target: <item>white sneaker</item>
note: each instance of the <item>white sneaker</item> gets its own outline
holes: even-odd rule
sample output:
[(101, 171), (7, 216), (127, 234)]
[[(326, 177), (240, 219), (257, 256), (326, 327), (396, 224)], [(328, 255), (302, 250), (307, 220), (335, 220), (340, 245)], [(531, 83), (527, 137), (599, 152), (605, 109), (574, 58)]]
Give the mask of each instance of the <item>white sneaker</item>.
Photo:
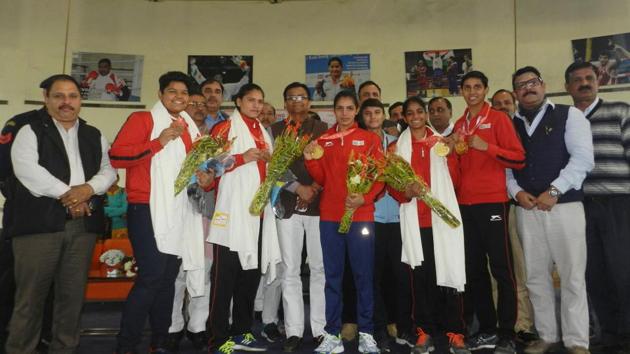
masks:
[(359, 342), (358, 351), (361, 353), (372, 354), (376, 354), (380, 353), (380, 351), (375, 340), (372, 335), (367, 333), (359, 332)]
[(344, 348), (343, 343), (340, 336), (335, 336), (331, 334), (325, 333), (323, 336), (323, 340), (320, 345), (316, 348), (314, 352), (318, 354), (336, 354), (344, 352)]

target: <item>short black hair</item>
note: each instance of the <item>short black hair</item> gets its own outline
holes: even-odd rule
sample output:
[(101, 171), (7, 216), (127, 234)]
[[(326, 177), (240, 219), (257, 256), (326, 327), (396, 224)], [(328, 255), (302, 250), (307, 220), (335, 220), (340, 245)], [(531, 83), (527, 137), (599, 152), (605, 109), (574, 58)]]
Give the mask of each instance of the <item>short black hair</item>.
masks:
[(393, 103), (388, 107), (388, 114), (391, 118), (391, 114), (392, 110), (398, 107), (403, 105), (403, 103), (399, 101), (397, 101)]
[(512, 85), (514, 90), (515, 88), (515, 78), (526, 73), (531, 73), (535, 74), (538, 78), (542, 79), (541, 75), (539, 70), (532, 66), (527, 66), (517, 69), (512, 76)]
[(565, 78), (565, 83), (569, 83), (570, 77), (573, 72), (578, 70), (580, 69), (591, 68), (594, 72), (597, 77), (598, 75), (598, 70), (596, 66), (590, 62), (586, 61), (587, 62), (578, 62), (576, 61), (571, 64), (566, 68), (564, 76)]
[(165, 88), (169, 86), (170, 83), (175, 82), (180, 82), (184, 84), (189, 92), (192, 90), (192, 80), (189, 76), (182, 72), (178, 71), (170, 71), (160, 76), (159, 81), (159, 86), (160, 92), (164, 93)]
[(486, 75), (483, 72), (474, 70), (467, 73), (461, 78), (460, 87), (463, 88), (465, 81), (472, 78), (475, 78), (480, 80), (486, 89), (488, 86), (488, 79)]
[(513, 100), (513, 103), (516, 103), (517, 100), (515, 95), (514, 92), (504, 89), (498, 89), (491, 97), (490, 102), (491, 104), (493, 100), (496, 95), (503, 93), (509, 93)]
[(359, 86), (359, 87), (358, 91), (360, 95), (360, 93), (363, 88), (367, 86), (372, 85), (378, 88), (379, 94), (381, 94), (381, 90), (380, 86), (373, 81), (369, 80), (364, 82)]
[(69, 75), (65, 74), (56, 74), (47, 78), (40, 83), (39, 87), (45, 91), (46, 96), (48, 96), (48, 93), (51, 88), (55, 82), (60, 81), (68, 81), (72, 83), (76, 86), (78, 91), (80, 92), (80, 86), (79, 84), (75, 78)]
[(426, 103), (418, 96), (411, 96), (404, 101), (403, 106), (403, 116), (406, 116), (406, 112), (408, 108), (411, 103), (416, 103), (420, 105), (425, 111), (427, 110)]
[(264, 97), (264, 92), (262, 88), (258, 85), (253, 83), (248, 83), (240, 87), (239, 91), (237, 93), (234, 97), (234, 104), (238, 107), (236, 103), (237, 99), (243, 99), (249, 92), (254, 91), (258, 91), (262, 93), (263, 99)]
[(107, 58), (103, 58), (98, 61), (98, 65), (103, 64), (101, 63), (105, 63), (107, 64), (111, 67), (112, 65), (111, 60)]
[(443, 101), (444, 101), (447, 107), (451, 112), (452, 110), (452, 105), (450, 101), (446, 98), (444, 97), (438, 96), (430, 99), (428, 103), (428, 107), (430, 107), (434, 102), (442, 100)]
[(343, 68), (343, 62), (340, 57), (334, 56), (336, 57), (331, 57), (328, 61), (328, 62), (327, 66), (331, 66), (330, 65), (333, 61), (337, 61)]
[(305, 91), (309, 100), (311, 100), (311, 94), (308, 88), (304, 83), (298, 82), (293, 82), (288, 85), (285, 88), (283, 92), (283, 99), (286, 100), (287, 98), (287, 93), (290, 89), (297, 88), (303, 88)]
[(224, 91), (224, 87), (222, 83), (219, 80), (212, 78), (208, 79), (206, 79), (206, 80), (202, 82), (200, 86), (201, 90), (207, 85), (214, 83), (218, 83), (221, 89), (221, 93), (225, 92)]
[(336, 107), (338, 101), (342, 98), (350, 98), (353, 102), (357, 110), (359, 106), (357, 97), (354, 91), (352, 90), (345, 89), (340, 91), (335, 95), (333, 103), (333, 110), (335, 106)]
[(363, 112), (366, 108), (371, 107), (377, 107), (383, 110), (383, 115), (385, 115), (385, 105), (380, 101), (375, 98), (369, 98), (366, 100), (362, 102), (364, 103), (361, 103), (361, 107), (359, 110), (359, 119), (363, 121)]

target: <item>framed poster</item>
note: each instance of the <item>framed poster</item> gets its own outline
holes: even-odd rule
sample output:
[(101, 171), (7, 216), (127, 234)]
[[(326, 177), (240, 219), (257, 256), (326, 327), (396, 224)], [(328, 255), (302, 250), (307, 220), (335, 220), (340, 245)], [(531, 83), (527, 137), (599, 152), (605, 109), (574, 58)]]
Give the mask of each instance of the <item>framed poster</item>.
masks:
[(622, 84), (626, 84), (630, 83), (630, 33), (612, 35), (572, 40), (573, 57), (575, 61), (588, 61), (595, 65), (598, 69), (599, 86)]
[(440, 96), (444, 97), (460, 95), (459, 88), (461, 78), (464, 74), (473, 70), (472, 53), (472, 49), (447, 49), (443, 50), (433, 50), (405, 52), (405, 76), (407, 97), (413, 96), (428, 97)]
[(253, 56), (241, 55), (225, 55), (219, 56), (197, 55), (190, 55), (188, 58), (188, 74), (199, 84), (208, 79), (215, 79), (222, 83), (224, 87), (224, 100), (231, 101), (242, 85), (253, 82)]
[(140, 101), (143, 69), (143, 56), (139, 55), (83, 52), (76, 52), (72, 54), (72, 62), (71, 75), (81, 84), (81, 94), (83, 99), (95, 101)]
[(370, 80), (370, 54), (348, 54), (346, 55), (308, 55), (305, 57), (306, 79), (306, 84), (310, 91), (313, 101), (332, 101), (338, 92), (347, 89), (356, 91), (361, 83)]

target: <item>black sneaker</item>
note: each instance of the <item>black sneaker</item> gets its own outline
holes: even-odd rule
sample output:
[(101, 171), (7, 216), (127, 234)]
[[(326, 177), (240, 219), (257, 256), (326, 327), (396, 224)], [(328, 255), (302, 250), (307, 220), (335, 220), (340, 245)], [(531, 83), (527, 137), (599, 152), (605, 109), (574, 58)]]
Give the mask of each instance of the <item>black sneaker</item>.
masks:
[(266, 324), (261, 332), (261, 336), (267, 340), (268, 342), (273, 343), (282, 339), (282, 334), (279, 332), (278, 327), (275, 323), (268, 323), (270, 324)]
[(395, 342), (400, 345), (405, 345), (411, 348), (415, 346), (416, 340), (416, 336), (411, 333), (407, 331), (403, 331), (402, 333), (398, 333), (398, 337), (396, 337)]
[(482, 349), (494, 349), (498, 341), (498, 336), (495, 334), (478, 333), (470, 338), (468, 341), (468, 346), (471, 351)]
[(313, 342), (318, 346), (322, 343), (325, 337), (324, 335), (320, 335), (318, 336), (314, 336), (313, 338)]
[(522, 331), (520, 331), (516, 333), (516, 340), (526, 345), (539, 339), (538, 335), (532, 332)]
[(389, 336), (386, 334), (382, 333), (373, 337), (376, 340), (377, 346), (381, 353), (387, 353), (391, 352), (391, 340)]
[(172, 333), (169, 333), (164, 343), (163, 347), (168, 350), (172, 352), (178, 352), (179, 350), (180, 343), (182, 339), (184, 336), (184, 330), (181, 331)]
[(206, 332), (204, 331), (196, 333), (193, 333), (189, 331), (187, 331), (187, 337), (191, 342), (193, 346), (196, 350), (202, 350), (207, 347), (209, 338)]
[(494, 350), (494, 354), (517, 354), (515, 344), (513, 340), (505, 338), (501, 339), (497, 342)]
[(286, 352), (293, 352), (298, 351), (301, 346), (302, 342), (302, 338), (295, 336), (290, 336), (285, 342), (283, 347), (283, 351)]

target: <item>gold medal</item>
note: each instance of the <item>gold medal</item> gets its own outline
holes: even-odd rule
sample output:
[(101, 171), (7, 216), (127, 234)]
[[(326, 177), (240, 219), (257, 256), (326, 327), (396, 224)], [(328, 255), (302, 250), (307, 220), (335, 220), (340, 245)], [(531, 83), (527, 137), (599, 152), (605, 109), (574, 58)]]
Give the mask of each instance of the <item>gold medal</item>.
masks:
[(468, 144), (463, 140), (459, 140), (455, 145), (455, 151), (458, 155), (462, 155), (466, 153), (468, 150)]
[(324, 149), (320, 146), (322, 145), (316, 145), (312, 151), (311, 154), (311, 158), (316, 160), (322, 158), (324, 154)]
[(443, 157), (447, 156), (450, 152), (450, 150), (449, 146), (442, 142), (437, 142), (434, 147), (437, 155)]

